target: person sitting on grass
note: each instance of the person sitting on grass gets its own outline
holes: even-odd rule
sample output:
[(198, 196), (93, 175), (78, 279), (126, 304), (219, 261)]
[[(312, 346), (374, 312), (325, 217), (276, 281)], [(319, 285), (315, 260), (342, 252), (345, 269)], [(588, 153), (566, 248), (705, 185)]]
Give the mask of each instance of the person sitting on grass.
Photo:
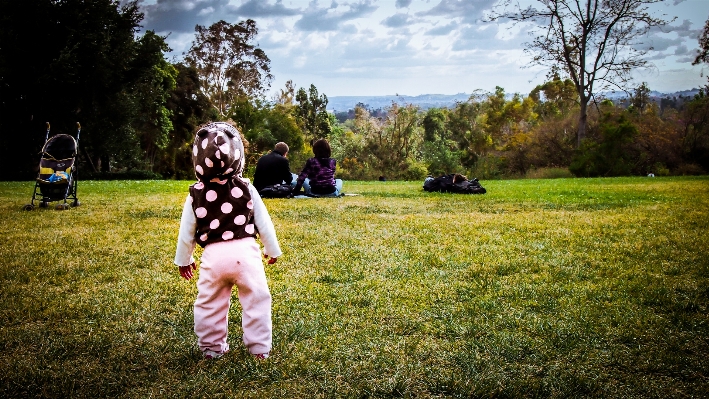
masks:
[(343, 185), (343, 180), (334, 178), (336, 170), (336, 160), (331, 157), (331, 149), (327, 139), (320, 139), (315, 141), (312, 148), (314, 154), (313, 158), (308, 159), (303, 169), (299, 175), (293, 192), (296, 196), (302, 187), (306, 195), (311, 196), (336, 197), (340, 195)]
[(242, 309), (243, 343), (256, 359), (268, 358), (272, 345), (271, 299), (259, 245), (255, 239), (258, 233), (264, 248), (263, 253), (269, 264), (275, 263), (281, 252), (272, 220), (257, 190), (241, 176), (244, 166), (244, 147), (238, 130), (229, 123), (218, 122), (205, 125), (197, 131), (193, 146), (193, 161), (197, 182), (191, 186), (183, 208), (174, 263), (179, 266), (179, 274), (187, 280), (191, 279), (196, 266), (193, 254), (196, 243), (204, 248), (197, 285), (198, 293), (194, 305), (194, 330), (198, 338), (198, 346), (206, 359), (218, 358), (227, 352), (228, 315), (232, 290), (236, 284)]
[(266, 187), (282, 184), (294, 186), (294, 175), (291, 173), (288, 159), (287, 159), (289, 148), (287, 144), (279, 141), (271, 152), (259, 158), (254, 172), (253, 185), (259, 192)]

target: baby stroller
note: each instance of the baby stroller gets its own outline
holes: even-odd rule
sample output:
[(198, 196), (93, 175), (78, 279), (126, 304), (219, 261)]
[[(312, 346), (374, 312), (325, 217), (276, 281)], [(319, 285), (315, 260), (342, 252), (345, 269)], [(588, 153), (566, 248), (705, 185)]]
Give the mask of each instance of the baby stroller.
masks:
[(36, 180), (31, 203), (24, 206), (24, 210), (33, 210), (35, 206), (35, 200), (39, 200), (39, 206), (44, 208), (49, 206), (49, 202), (58, 201), (64, 201), (56, 205), (56, 209), (62, 210), (69, 209), (68, 200), (73, 200), (70, 206), (75, 207), (80, 205), (77, 195), (77, 172), (76, 157), (78, 153), (78, 143), (81, 127), (77, 121), (77, 132), (76, 139), (69, 134), (59, 134), (49, 137), (50, 126), (48, 122), (45, 141), (41, 154), (38, 176)]

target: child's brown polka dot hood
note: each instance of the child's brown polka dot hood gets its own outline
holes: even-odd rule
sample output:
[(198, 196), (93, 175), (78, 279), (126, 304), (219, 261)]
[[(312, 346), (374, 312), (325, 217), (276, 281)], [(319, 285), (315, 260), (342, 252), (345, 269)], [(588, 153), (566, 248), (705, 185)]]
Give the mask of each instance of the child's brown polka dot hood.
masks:
[(198, 182), (190, 186), (190, 196), (197, 221), (196, 242), (203, 247), (210, 243), (255, 236), (255, 230), (253, 219), (253, 204), (249, 190), (249, 183), (241, 177), (245, 161), (244, 147), (239, 131), (229, 123), (215, 122), (202, 126), (196, 134), (193, 146), (193, 163)]

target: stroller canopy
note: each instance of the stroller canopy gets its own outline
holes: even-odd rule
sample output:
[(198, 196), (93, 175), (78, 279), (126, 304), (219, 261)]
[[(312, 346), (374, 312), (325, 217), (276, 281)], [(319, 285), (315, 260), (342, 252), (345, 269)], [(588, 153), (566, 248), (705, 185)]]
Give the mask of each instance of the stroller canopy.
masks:
[(43, 158), (45, 157), (52, 158), (56, 160), (62, 160), (72, 158), (76, 156), (77, 144), (76, 140), (72, 136), (65, 134), (58, 134), (48, 139), (43, 149)]

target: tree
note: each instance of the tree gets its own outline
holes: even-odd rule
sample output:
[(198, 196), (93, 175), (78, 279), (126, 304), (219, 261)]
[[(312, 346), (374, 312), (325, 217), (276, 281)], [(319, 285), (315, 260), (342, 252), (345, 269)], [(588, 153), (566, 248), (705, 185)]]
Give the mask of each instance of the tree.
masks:
[(699, 38), (699, 52), (697, 56), (692, 64), (697, 65), (701, 63), (709, 63), (709, 19), (708, 19)]
[(300, 88), (297, 93), (295, 99), (297, 103), (296, 108), (296, 117), (307, 138), (311, 140), (316, 140), (322, 138), (327, 138), (331, 132), (330, 119), (326, 110), (328, 102), (327, 96), (324, 94), (320, 95), (316, 87), (312, 83), (307, 93), (304, 88)]
[(427, 162), (429, 174), (437, 176), (461, 171), (460, 154), (457, 147), (457, 143), (449, 138), (450, 134), (446, 127), (448, 117), (446, 109), (431, 108), (426, 113), (421, 123), (424, 129), (423, 158)]
[(634, 89), (630, 99), (632, 110), (640, 114), (646, 111), (646, 110), (651, 103), (650, 90), (645, 81), (641, 85)]
[(172, 129), (169, 133), (169, 142), (162, 154), (161, 166), (156, 170), (165, 176), (172, 176), (183, 179), (189, 179), (194, 177), (192, 158), (191, 145), (197, 126), (209, 120), (215, 119), (217, 115), (210, 115), (206, 112), (211, 110), (209, 101), (200, 89), (199, 77), (196, 69), (181, 63), (173, 65), (177, 72), (175, 88), (171, 92), (165, 104), (171, 115)]
[(118, 162), (125, 167), (139, 166), (145, 159), (136, 130), (140, 124), (137, 119), (141, 110), (160, 107), (143, 90), (155, 86), (162, 77), (154, 68), (164, 69), (164, 39), (150, 32), (140, 37), (138, 30), (143, 16), (136, 1), (123, 2), (108, 0), (34, 0), (22, 1), (0, 0), (0, 120), (2, 147), (15, 149), (10, 153), (13, 178), (32, 176), (38, 160), (36, 154), (43, 144), (45, 122), (51, 122), (53, 133), (74, 133), (77, 120), (82, 126), (80, 149), (86, 160), (97, 169), (108, 170), (111, 162)]
[(562, 80), (557, 74), (549, 81), (537, 86), (530, 92), (529, 96), (537, 103), (536, 112), (543, 117), (562, 117), (571, 109), (578, 104), (578, 95), (574, 83), (569, 79)]
[(585, 141), (570, 164), (569, 169), (574, 175), (582, 177), (613, 176), (623, 176), (632, 174), (634, 166), (638, 160), (638, 151), (633, 147), (633, 142), (638, 133), (636, 126), (629, 121), (625, 114), (617, 115), (610, 113), (602, 116), (600, 125), (598, 126), (599, 136), (596, 140)]
[(145, 35), (138, 40), (137, 53), (134, 59), (134, 70), (143, 72), (135, 86), (135, 97), (141, 106), (136, 109), (136, 119), (134, 124), (145, 158), (146, 169), (154, 170), (154, 165), (161, 152), (167, 148), (170, 140), (170, 132), (174, 129), (171, 118), (173, 113), (167, 106), (167, 102), (176, 86), (177, 69), (173, 65), (166, 61), (163, 55), (169, 48), (163, 38), (148, 30)]
[(212, 103), (222, 117), (227, 115), (232, 102), (242, 96), (253, 97), (261, 94), (269, 86), (273, 77), (270, 72), (270, 60), (262, 49), (255, 46), (253, 42), (258, 32), (255, 21), (248, 19), (237, 24), (230, 24), (222, 20), (212, 24), (209, 28), (199, 25), (195, 27), (196, 37), (185, 59), (189, 65), (196, 68), (202, 81), (202, 87)]
[[(588, 104), (597, 91), (612, 88), (619, 88), (625, 90), (630, 81), (630, 74), (633, 69), (644, 66), (648, 63), (642, 58), (646, 52), (633, 47), (637, 38), (646, 34), (651, 27), (665, 25), (667, 22), (649, 14), (647, 5), (660, 2), (663, 0), (537, 0), (541, 8), (530, 7), (523, 9), (519, 4), (510, 11), (504, 11), (493, 16), (494, 20), (507, 19), (518, 22), (530, 22), (538, 24), (535, 36), (531, 43), (527, 43), (527, 51), (533, 55), (532, 63), (552, 68), (557, 67), (564, 71), (574, 83), (579, 97), (580, 110), (577, 137), (577, 148), (585, 137), (588, 125), (587, 114)], [(509, 7), (510, 1), (504, 3), (505, 10)]]

